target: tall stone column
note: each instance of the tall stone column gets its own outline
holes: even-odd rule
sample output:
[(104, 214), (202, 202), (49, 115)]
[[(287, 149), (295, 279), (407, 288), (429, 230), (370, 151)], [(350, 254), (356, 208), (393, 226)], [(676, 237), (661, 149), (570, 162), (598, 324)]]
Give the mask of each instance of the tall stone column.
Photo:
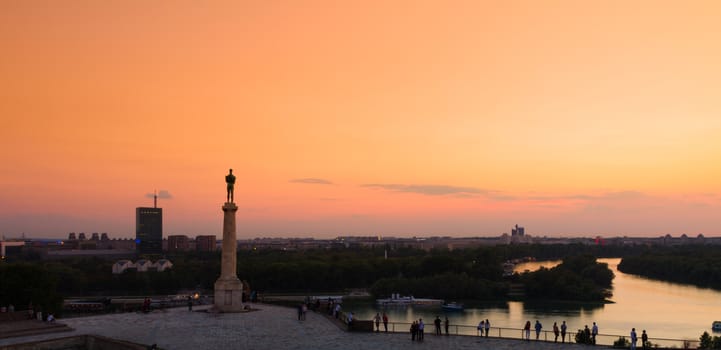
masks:
[(242, 282), (238, 279), (236, 266), (237, 258), (236, 252), (237, 248), (236, 229), (236, 223), (235, 216), (238, 209), (234, 202), (226, 202), (222, 208), (224, 213), (223, 228), (222, 254), (221, 267), (221, 276), (216, 282), (214, 288), (214, 299), (215, 309), (220, 312), (238, 312), (243, 311), (242, 298)]

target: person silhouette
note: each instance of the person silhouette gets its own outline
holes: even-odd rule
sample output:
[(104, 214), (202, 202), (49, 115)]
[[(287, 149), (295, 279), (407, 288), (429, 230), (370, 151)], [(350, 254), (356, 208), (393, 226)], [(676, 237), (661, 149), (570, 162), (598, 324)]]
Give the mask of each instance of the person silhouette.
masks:
[(234, 199), (233, 200), (234, 190), (235, 177), (232, 173), (233, 169), (229, 169), (229, 174), (225, 176), (225, 180), (227, 184), (227, 202), (232, 203)]

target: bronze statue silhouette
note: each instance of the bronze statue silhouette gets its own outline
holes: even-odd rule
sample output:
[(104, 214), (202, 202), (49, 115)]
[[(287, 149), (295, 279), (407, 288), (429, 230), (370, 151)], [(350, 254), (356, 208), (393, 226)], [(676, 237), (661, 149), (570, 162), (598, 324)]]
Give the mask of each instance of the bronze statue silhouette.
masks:
[(232, 173), (233, 169), (229, 169), (229, 174), (225, 176), (225, 180), (227, 184), (227, 202), (233, 203), (234, 189), (235, 177)]

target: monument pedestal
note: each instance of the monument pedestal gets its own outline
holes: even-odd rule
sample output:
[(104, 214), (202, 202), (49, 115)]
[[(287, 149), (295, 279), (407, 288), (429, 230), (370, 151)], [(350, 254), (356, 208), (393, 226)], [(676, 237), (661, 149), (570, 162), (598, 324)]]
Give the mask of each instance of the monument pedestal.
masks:
[(237, 249), (236, 228), (235, 215), (238, 208), (233, 202), (226, 202), (222, 208), (224, 213), (222, 251), (221, 270), (221, 275), (214, 285), (214, 306), (216, 311), (221, 312), (238, 312), (243, 311), (242, 296), (243, 289), (242, 282), (238, 279), (236, 271)]
[(215, 310), (219, 312), (239, 312), (243, 311), (242, 296), (242, 282), (237, 277), (234, 279), (229, 279), (223, 280), (222, 278), (217, 280), (214, 285), (214, 302)]

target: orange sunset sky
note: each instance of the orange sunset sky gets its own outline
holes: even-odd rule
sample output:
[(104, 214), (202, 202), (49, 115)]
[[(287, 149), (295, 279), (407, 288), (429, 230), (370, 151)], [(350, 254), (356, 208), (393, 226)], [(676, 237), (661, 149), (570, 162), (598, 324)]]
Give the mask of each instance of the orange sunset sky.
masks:
[(222, 234), (222, 205), (225, 200), (224, 176), (231, 167), (237, 175), (238, 237), (281, 236), (410, 235), (497, 236), (519, 223), (532, 235), (564, 236), (619, 235), (637, 236), (721, 234), (721, 1), (253, 1), (56, 1), (4, 0), (0, 4), (0, 234), (9, 237), (66, 237), (68, 232), (108, 232), (111, 238), (134, 237), (135, 206), (153, 206), (148, 194), (158, 189), (164, 214), (164, 234)]

